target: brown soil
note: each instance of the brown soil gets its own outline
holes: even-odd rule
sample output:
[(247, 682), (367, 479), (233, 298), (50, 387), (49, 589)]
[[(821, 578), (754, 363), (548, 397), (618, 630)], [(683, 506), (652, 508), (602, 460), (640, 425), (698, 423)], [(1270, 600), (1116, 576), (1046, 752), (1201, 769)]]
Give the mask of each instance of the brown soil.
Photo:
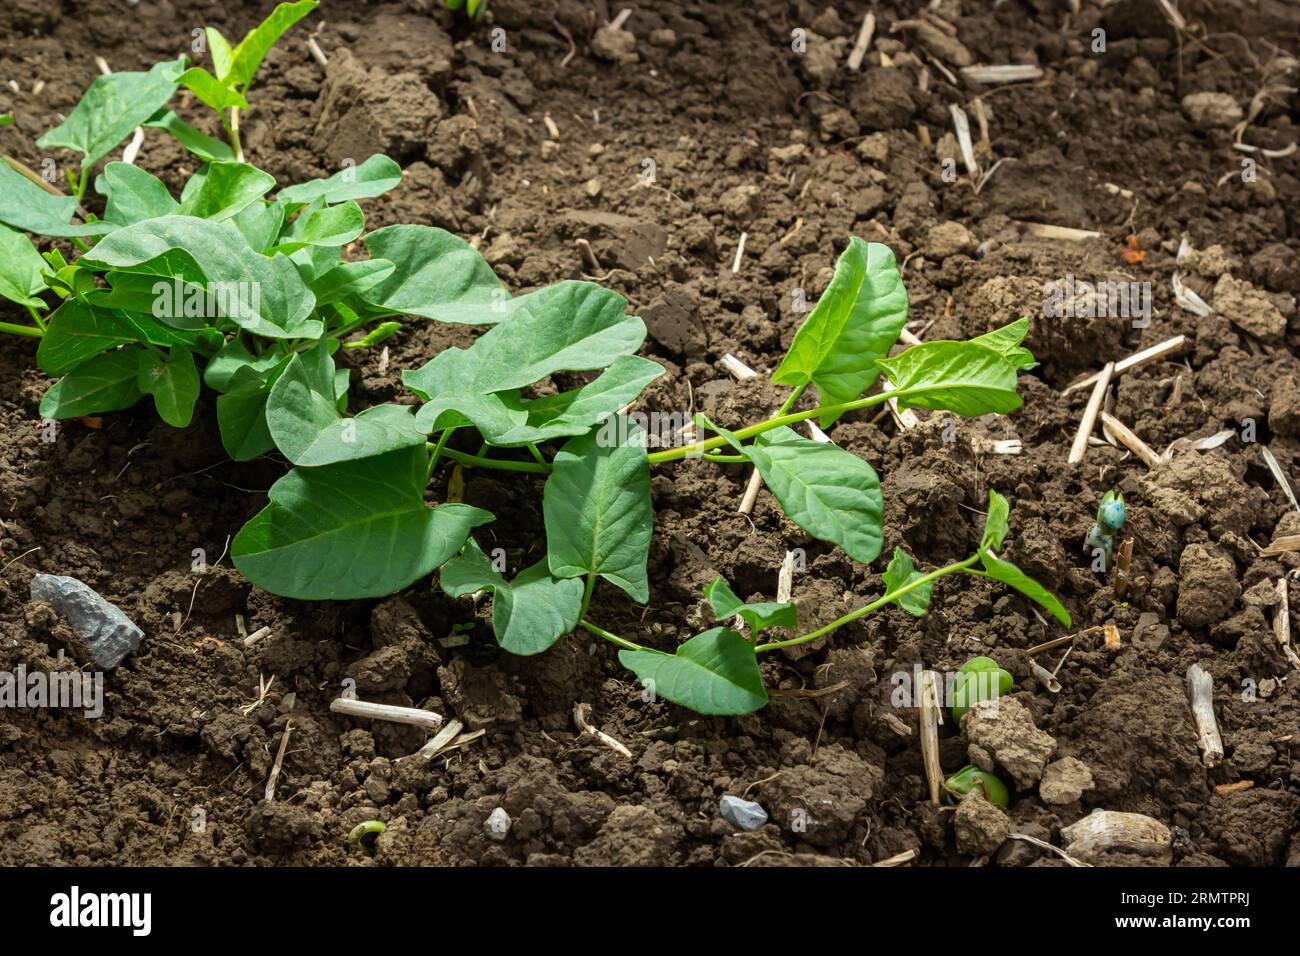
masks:
[[(1300, 474), (1300, 331), (1296, 160), (1233, 151), (1229, 130), (1197, 130), (1179, 108), (1187, 93), (1219, 90), (1248, 105), (1279, 42), (1295, 51), (1300, 14), (1283, 2), (1180, 4), (1210, 37), (1179, 42), (1150, 0), (1127, 0), (1071, 18), (1064, 0), (942, 4), (976, 63), (1039, 62), (1046, 79), (984, 93), (993, 154), (1006, 160), (981, 192), (947, 180), (917, 130), (937, 140), (951, 129), (948, 104), (971, 101), (933, 66), (922, 92), (916, 35), (888, 29), (928, 3), (879, 4), (877, 42), (857, 75), (841, 66), (866, 5), (791, 2), (639, 4), (629, 22), (638, 62), (618, 66), (592, 52), (598, 1), (493, 0), (491, 18), (471, 31), (427, 0), (390, 4), (331, 4), (319, 42), (333, 57), (326, 75), (306, 54), (301, 30), (268, 57), (246, 127), (250, 157), (287, 184), (384, 150), (407, 169), (402, 189), (368, 205), (369, 224), (430, 223), (473, 237), (514, 292), (590, 272), (574, 241), (588, 239), (607, 275), (652, 330), (645, 351), (669, 369), (641, 403), (648, 410), (700, 409), (730, 425), (769, 413), (773, 389), (734, 383), (717, 363), (729, 351), (760, 370), (773, 369), (798, 324), (792, 291), (818, 295), (850, 234), (889, 243), (905, 266), (913, 313), (929, 339), (973, 335), (1025, 313), (1036, 318), (1029, 343), (1043, 364), (1023, 379), (1024, 409), (1006, 418), (957, 422), (956, 442), (944, 442), (942, 415), (903, 433), (890, 420), (850, 415), (832, 430), (836, 442), (874, 463), (886, 488), (886, 539), (930, 567), (970, 553), (990, 487), (1012, 499), (1011, 557), (1063, 596), (1078, 629), (1113, 622), (1124, 642), (1118, 655), (1081, 638), (1051, 695), (1031, 674), (1025, 648), (1057, 636), (1020, 597), (976, 579), (943, 580), (925, 619), (890, 610), (763, 665), (773, 704), (744, 719), (703, 719), (662, 702), (646, 704), (610, 648), (573, 635), (537, 659), (499, 654), (482, 618), (465, 646), (438, 643), (476, 612), (425, 583), (378, 604), (286, 602), (251, 588), (224, 563), (202, 578), (190, 572), (193, 548), (216, 558), (284, 465), (225, 461), (210, 404), (186, 433), (169, 430), (145, 407), (41, 441), (37, 405), (46, 383), (23, 339), (0, 348), (0, 669), (72, 667), (70, 634), (26, 594), (33, 571), (76, 575), (122, 606), (148, 633), (142, 648), (108, 676), (104, 718), (25, 710), (0, 713), (0, 864), (609, 864), (870, 863), (911, 848), (922, 865), (961, 865), (950, 812), (929, 805), (916, 735), (912, 711), (890, 707), (891, 674), (990, 654), (1017, 677), (1014, 695), (1063, 756), (1083, 761), (1095, 784), (1072, 804), (1046, 804), (1033, 787), (1014, 794), (1011, 828), (1047, 839), (1096, 807), (1150, 814), (1175, 830), (1175, 864), (1300, 864), (1300, 681), (1272, 638), (1269, 587), (1300, 567), (1300, 555), (1260, 556), (1260, 546), (1300, 525), (1259, 454), (1266, 442), (1289, 474)], [(762, 494), (751, 520), (736, 514), (747, 472), (695, 461), (656, 469), (650, 606), (602, 586), (591, 614), (601, 624), (666, 650), (707, 625), (699, 589), (719, 573), (742, 595), (772, 596), (785, 550), (807, 551), (794, 588), (805, 624), (828, 620), (879, 592), (879, 573), (804, 535)], [(16, 2), (0, 12), (0, 72), (23, 89), (0, 88), (0, 111), (17, 113), (4, 147), (35, 165), (32, 141), (77, 99), (102, 53), (116, 69), (139, 69), (178, 51), (202, 22), (241, 34), (272, 4)], [(1235, 430), (1222, 448), (1185, 454), (1154, 471), (1106, 444), (1072, 467), (1065, 459), (1089, 390), (1062, 391), (1080, 373), (1182, 332), (1185, 352), (1119, 379), (1114, 412), (1158, 451), (1180, 437)], [(487, 728), (480, 740), (424, 765), (397, 760), (424, 742), (420, 732), (332, 717), (327, 706), (348, 677), (368, 699), (429, 706)], [(1044, 282), (1066, 277), (1152, 282), (1155, 316), (1142, 330), (1123, 319), (1041, 321)], [(540, 482), (466, 471), (465, 499), (498, 513), (488, 532), (518, 567), (541, 556)], [(1275, 333), (1219, 315), (1199, 320), (1172, 303), (1173, 256), (1184, 232), (1195, 248), (1223, 247), (1181, 271), (1209, 301), (1221, 272), (1256, 285), (1287, 320)], [(1081, 548), (1099, 498), (1112, 486), (1126, 494), (1137, 581), (1123, 604)], [(364, 403), (399, 397), (399, 374), (473, 332), (413, 322), (393, 342), (388, 373), (370, 352), (356, 359), (353, 395)], [(1195, 660), (1212, 673), (1227, 759), (1211, 771), (1202, 767), (1182, 677)], [(1274, 150), (1296, 141), (1294, 96), (1268, 101), (1244, 140)], [(717, 813), (726, 793), (758, 799), (774, 818), (761, 832), (736, 835)], [(192, 169), (187, 156), (151, 133), (142, 163), (177, 186)], [(577, 701), (592, 705), (592, 721), (631, 748), (631, 760), (576, 732), (570, 712)], [(1102, 231), (1104, 238), (1079, 243), (1028, 237), (1025, 220)], [(995, 856), (1002, 865), (1058, 865), (1058, 859), (1011, 840)], [(273, 803), (261, 795), (288, 719), (294, 731)], [(967, 738), (945, 725), (940, 757), (950, 772), (966, 762)], [(348, 846), (348, 829), (371, 817), (389, 824), (372, 847)], [(496, 805), (515, 820), (508, 841), (488, 841), (481, 824)], [(1020, 438), (1023, 455), (976, 453), (970, 439)], [(236, 636), (235, 614), (272, 635), (248, 650)], [(1248, 154), (1259, 158), (1256, 182), (1230, 177)], [(1135, 266), (1120, 257), (1130, 232), (1146, 254)], [(793, 29), (809, 30), (807, 54), (790, 52)], [(749, 235), (740, 272), (730, 269), (741, 231)], [(1108, 32), (1106, 53), (1089, 52), (1096, 26)], [(490, 49), (494, 27), (505, 29), (506, 52)], [(561, 133), (544, 151), (548, 113)]]

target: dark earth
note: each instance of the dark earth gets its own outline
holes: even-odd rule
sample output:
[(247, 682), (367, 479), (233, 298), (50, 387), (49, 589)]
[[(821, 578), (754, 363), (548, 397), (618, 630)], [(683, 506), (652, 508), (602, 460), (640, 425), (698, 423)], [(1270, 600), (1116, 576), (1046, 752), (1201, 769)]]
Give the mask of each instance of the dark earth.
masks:
[[(771, 414), (784, 390), (734, 380), (719, 362), (727, 352), (770, 375), (799, 324), (795, 290), (815, 301), (850, 235), (890, 244), (905, 269), (914, 332), (926, 339), (969, 337), (1026, 314), (1039, 366), (1021, 378), (1022, 410), (973, 421), (922, 411), (911, 429), (871, 409), (845, 416), (829, 434), (880, 472), (886, 500), (885, 555), (871, 568), (800, 532), (763, 491), (750, 518), (737, 513), (748, 469), (699, 461), (657, 466), (648, 607), (602, 584), (589, 614), (600, 625), (666, 651), (712, 623), (700, 589), (721, 573), (741, 596), (773, 599), (785, 551), (805, 550), (793, 587), (804, 626), (824, 623), (882, 593), (879, 576), (894, 544), (931, 569), (975, 549), (990, 488), (1012, 501), (1008, 556), (1061, 596), (1079, 633), (1054, 695), (1031, 672), (1027, 648), (1070, 633), (1003, 586), (959, 575), (941, 580), (926, 618), (892, 608), (763, 662), (773, 703), (746, 718), (702, 718), (662, 701), (647, 701), (610, 646), (575, 633), (538, 658), (511, 658), (493, 644), (486, 601), (450, 600), (428, 579), (383, 602), (301, 603), (252, 589), (219, 555), (286, 466), (275, 457), (237, 465), (222, 453), (210, 394), (190, 430), (170, 430), (147, 405), (42, 437), (37, 404), (47, 385), (28, 339), (0, 343), (0, 670), (72, 668), (81, 660), (71, 631), (27, 595), (35, 571), (77, 576), (119, 605), (147, 632), (141, 648), (107, 676), (105, 714), (8, 710), (0, 714), (0, 864), (519, 864), (866, 865), (915, 850), (911, 865), (1065, 866), (1056, 855), (997, 833), (999, 827), (1061, 845), (1060, 830), (1098, 808), (1147, 814), (1173, 830), (1171, 855), (1102, 854), (1093, 862), (1247, 866), (1300, 865), (1300, 677), (1273, 634), (1279, 578), (1300, 608), (1300, 553), (1261, 554), (1275, 538), (1300, 533), (1300, 513), (1264, 463), (1265, 444), (1288, 476), (1300, 475), (1300, 183), (1294, 147), (1299, 9), (1283, 0), (1183, 2), (1177, 30), (1155, 0), (963, 2), (875, 4), (876, 37), (858, 72), (844, 65), (867, 3), (637, 3), (617, 43), (596, 30), (621, 8), (598, 0), (493, 0), (487, 20), (471, 26), (430, 1), (332, 3), (289, 33), (263, 66), (244, 125), (248, 157), (287, 185), (384, 151), (406, 169), (401, 188), (366, 205), (369, 225), (432, 223), (476, 242), (513, 293), (584, 275), (621, 292), (651, 330), (643, 351), (668, 369), (637, 408), (706, 414), (733, 428)], [(66, 113), (96, 74), (94, 55), (133, 71), (189, 49), (191, 31), (207, 23), (241, 36), (273, 3), (8, 0), (0, 14), (0, 106), (17, 120), (0, 134), (4, 152), (39, 167), (33, 140)], [(891, 706), (892, 675), (920, 665), (949, 672), (977, 653), (992, 656), (1017, 678), (1011, 697), (1052, 741), (1049, 759), (1086, 765), (1090, 789), (1014, 787), (1009, 812), (976, 840), (928, 798), (914, 710)], [(1232, 430), (1218, 448), (1182, 451), (1153, 469), (1120, 446), (1094, 444), (1078, 466), (1065, 461), (1091, 388), (1064, 389), (1110, 362), (1181, 333), (1184, 349), (1116, 379), (1112, 413), (1155, 449)], [(520, 568), (544, 553), (539, 479), (465, 469), (462, 497), (499, 515), (481, 539)], [(353, 402), (410, 401), (399, 375), (476, 332), (412, 319), (389, 349), (351, 351)], [(327, 709), (349, 678), (364, 699), (428, 707), (486, 734), (430, 761), (401, 759), (425, 743), (425, 731), (339, 717)], [(1044, 284), (1066, 278), (1151, 283), (1152, 319), (1043, 317)], [(1126, 495), (1133, 584), (1122, 602), (1082, 544), (1107, 489)], [(1184, 683), (1193, 662), (1210, 672), (1226, 759), (1204, 767)], [(195, 161), (151, 129), (139, 162), (178, 190)], [(982, 170), (1002, 161), (977, 194), (952, 142), (951, 104), (969, 113)], [(966, 64), (1040, 64), (1038, 79), (980, 87), (956, 74)], [(740, 835), (717, 812), (726, 793), (761, 802), (773, 820)], [(1183, 106), (1189, 93), (1225, 93), (1245, 115), (1264, 91), (1236, 150), (1232, 116)], [(968, 739), (949, 719), (939, 732), (944, 771), (966, 765)], [(633, 754), (629, 759), (574, 726), (576, 703)], [(1173, 273), (1216, 309), (1202, 318), (1174, 304)], [(506, 841), (488, 840), (482, 823), (500, 805), (515, 821)], [(287, 721), (293, 729), (272, 802), (263, 793)], [(1030, 223), (1097, 231), (1095, 239), (1036, 238)], [(369, 818), (387, 822), (383, 835), (354, 846), (347, 833)], [(330, 65), (322, 70), (304, 44), (313, 29)], [(245, 648), (236, 620), (270, 635)], [(1020, 440), (1022, 454), (993, 454), (992, 440)], [(1088, 628), (1115, 625), (1119, 651)], [(990, 140), (979, 146), (978, 95)], [(442, 469), (430, 500), (450, 494)], [(1035, 658), (1052, 670), (1065, 647)], [(192, 571), (196, 548), (215, 566)], [(1195, 253), (1175, 262), (1184, 235)]]

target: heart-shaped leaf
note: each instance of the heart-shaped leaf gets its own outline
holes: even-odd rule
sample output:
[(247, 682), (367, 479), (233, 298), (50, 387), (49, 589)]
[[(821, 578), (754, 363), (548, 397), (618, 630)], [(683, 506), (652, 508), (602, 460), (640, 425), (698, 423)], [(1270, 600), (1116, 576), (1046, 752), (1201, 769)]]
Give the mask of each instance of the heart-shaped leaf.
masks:
[(132, 347), (110, 351), (90, 359), (62, 378), (47, 391), (40, 404), (40, 416), (49, 419), (67, 419), (119, 410), (135, 404), (143, 396), (138, 387), (139, 362), (143, 349)]
[(95, 190), (107, 197), (104, 219), (123, 226), (169, 214), (175, 211), (179, 205), (161, 180), (131, 164), (114, 162), (106, 165), (103, 172), (95, 179)]
[(0, 224), (0, 297), (22, 305), (43, 308), (44, 304), (37, 294), (47, 287), (42, 273), (48, 268), (45, 261), (27, 237)]
[(364, 241), (373, 257), (394, 262), (395, 270), (387, 279), (363, 293), (363, 300), (382, 313), (414, 315), (452, 323), (493, 325), (508, 315), (505, 304), (508, 296), (485, 259), (466, 242), (442, 229), (416, 225), (393, 225), (367, 234)]
[[(795, 336), (787, 354), (772, 379), (775, 383), (796, 386), (815, 383), (824, 406), (852, 401), (870, 387), (880, 373), (874, 361), (884, 358), (897, 340), (908, 314), (908, 297), (891, 248), (854, 237), (838, 261), (830, 284)], [(824, 426), (835, 416), (823, 416)]]
[[(896, 547), (891, 560), (882, 577), (887, 594), (905, 586), (925, 575), (916, 571), (912, 559), (900, 548)], [(914, 616), (921, 617), (926, 613), (931, 600), (934, 585), (931, 581), (893, 599), (895, 603)]]
[(736, 715), (759, 710), (768, 700), (756, 658), (754, 646), (737, 633), (724, 627), (717, 627), (694, 637), (679, 646), (675, 654), (667, 654), (651, 649), (619, 650), (619, 661), (638, 676), (645, 687), (656, 695), (702, 714), (715, 715)]
[(492, 519), (488, 512), (462, 504), (444, 504), (430, 510), (423, 501), (429, 458), (423, 446), (398, 450), (372, 460), (353, 460), (318, 468), (295, 468), (271, 486), (269, 505), (242, 528), (231, 545), (234, 564), (253, 583), (277, 595), (308, 600), (331, 600), (379, 597), (396, 593), (435, 569), (462, 548), (471, 529)]
[(444, 592), (454, 597), (480, 590), (493, 591), (492, 622), (495, 636), (502, 649), (517, 655), (531, 655), (543, 652), (578, 625), (584, 585), (580, 579), (557, 579), (550, 574), (545, 559), (520, 572), (513, 581), (507, 582), (471, 537), (462, 554), (447, 561), (440, 570), (440, 581)]
[(793, 629), (797, 626), (797, 608), (792, 602), (765, 602), (745, 603), (735, 594), (724, 579), (718, 576), (704, 589), (704, 596), (709, 601), (715, 616), (719, 620), (728, 620), (738, 614), (748, 623), (752, 633), (756, 634), (769, 627), (781, 627)]
[(178, 345), (171, 348), (166, 355), (153, 350), (141, 352), (138, 371), (138, 387), (143, 394), (153, 395), (158, 416), (168, 424), (178, 428), (188, 427), (192, 419), (194, 407), (200, 391), (200, 377), (190, 349)]
[(595, 432), (569, 440), (556, 456), (544, 488), (543, 503), (550, 573), (568, 579), (594, 572), (625, 591), (633, 600), (644, 603), (649, 599), (647, 564), (653, 526), (649, 465), (644, 446), (645, 433), (635, 422), (624, 421), (624, 442), (612, 445), (600, 442), (600, 433)]

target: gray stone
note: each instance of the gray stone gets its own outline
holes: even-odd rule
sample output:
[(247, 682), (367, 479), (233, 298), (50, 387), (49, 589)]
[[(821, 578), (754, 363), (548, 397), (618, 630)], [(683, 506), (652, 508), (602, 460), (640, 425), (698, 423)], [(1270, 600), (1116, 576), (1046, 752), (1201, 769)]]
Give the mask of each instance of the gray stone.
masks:
[(768, 822), (768, 813), (757, 803), (733, 796), (727, 795), (721, 798), (719, 805), (721, 816), (728, 822), (742, 830), (752, 832), (760, 829)]
[(138, 646), (145, 634), (121, 610), (84, 583), (72, 577), (43, 574), (37, 574), (32, 580), (30, 590), (32, 600), (47, 603), (65, 620), (87, 645), (92, 663), (101, 670), (109, 670), (115, 667)]
[(504, 808), (497, 806), (489, 815), (484, 822), (483, 829), (486, 836), (490, 839), (497, 841), (505, 841), (512, 824), (511, 818)]

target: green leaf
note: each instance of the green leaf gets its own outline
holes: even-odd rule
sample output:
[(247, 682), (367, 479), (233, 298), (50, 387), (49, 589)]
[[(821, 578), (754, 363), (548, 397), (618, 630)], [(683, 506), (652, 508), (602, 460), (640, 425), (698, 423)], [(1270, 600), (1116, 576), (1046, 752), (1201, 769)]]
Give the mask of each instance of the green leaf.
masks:
[(250, 204), (229, 220), (244, 237), (250, 249), (260, 252), (265, 252), (274, 244), (283, 226), (284, 208), (276, 204), (263, 201), (257, 201)]
[[(916, 571), (912, 559), (901, 548), (896, 547), (891, 560), (882, 578), (887, 593), (907, 585), (916, 579), (924, 577), (923, 573)], [(925, 614), (930, 603), (934, 584), (931, 582), (920, 586), (899, 597), (893, 601), (913, 616), (920, 617)]]
[(995, 491), (990, 490), (988, 510), (979, 548), (981, 553), (987, 550), (999, 551), (1009, 531), (1009, 516), (1010, 510), (1008, 500)]
[(74, 298), (66, 301), (49, 316), (46, 332), (37, 348), (37, 362), (43, 370), (53, 376), (62, 375), (73, 370), (95, 356), (132, 340), (130, 333), (106, 310), (99, 309)]
[(280, 3), (264, 21), (246, 35), (233, 51), (226, 81), (233, 86), (244, 87), (250, 83), (267, 53), (290, 27), (318, 7), (316, 0), (300, 0), (292, 3)]
[[(316, 297), (318, 306), (332, 303), (357, 295), (382, 281), (394, 271), (393, 263), (380, 259), (370, 259), (338, 264), (308, 283)], [(390, 322), (383, 325), (401, 328), (401, 323)]]
[(138, 369), (138, 388), (144, 394), (152, 395), (160, 418), (172, 427), (185, 428), (190, 424), (200, 389), (199, 374), (190, 350), (182, 346), (173, 346), (165, 357), (154, 350), (140, 353)]
[[(124, 227), (100, 241), (78, 261), (83, 267), (173, 278), (205, 288), (210, 294), (202, 312), (205, 318), (222, 317), (253, 333), (268, 338), (319, 338), (323, 332), (322, 322), (310, 318), (315, 299), (288, 258), (279, 254), (271, 259), (250, 249), (241, 234), (232, 224), (177, 215), (160, 217)], [(175, 316), (179, 310), (174, 300), (166, 315)]]
[(172, 213), (177, 209), (178, 204), (162, 181), (149, 173), (133, 165), (119, 162), (110, 162), (95, 180), (95, 190), (108, 198), (104, 215), (105, 220), (123, 226)]
[(788, 427), (781, 426), (759, 435), (752, 445), (738, 447), (758, 468), (765, 482), (792, 521), (814, 537), (837, 544), (856, 561), (867, 564), (879, 555), (882, 545), (883, 500), (877, 475), (868, 463), (835, 445), (812, 441), (801, 437)]
[(507, 582), (475, 541), (470, 537), (462, 554), (447, 561), (440, 570), (440, 582), (445, 593), (454, 597), (480, 590), (493, 591), (492, 624), (497, 643), (505, 650), (516, 655), (533, 655), (547, 650), (562, 636), (575, 628), (579, 618), (584, 587), (580, 579), (558, 579), (551, 576), (545, 560), (536, 563), (518, 574), (513, 582)]
[(216, 410), (223, 446), (232, 459), (239, 461), (251, 460), (276, 447), (267, 426), (265, 412), (270, 390), (265, 378), (250, 368), (246, 367), (235, 375), (228, 391), (216, 399)]
[(995, 350), (1017, 368), (1023, 370), (1034, 368), (1038, 365), (1031, 352), (1020, 344), (1027, 334), (1029, 327), (1029, 318), (1022, 318), (970, 340)]
[(549, 569), (554, 576), (567, 579), (594, 572), (625, 591), (633, 600), (643, 603), (649, 599), (647, 564), (653, 524), (649, 466), (644, 447), (645, 433), (634, 421), (625, 423), (626, 442), (612, 446), (600, 444), (598, 432), (572, 439), (557, 453), (543, 493), (543, 511), (547, 537)]
[(235, 377), (243, 368), (250, 368), (260, 374), (266, 373), (282, 362), (287, 365), (290, 357), (274, 348), (257, 357), (250, 353), (239, 338), (234, 338), (226, 343), (206, 365), (204, 373), (204, 383), (218, 392), (225, 392), (236, 384)]
[(187, 181), (182, 194), (182, 202), (175, 214), (209, 220), (221, 221), (233, 218), (246, 208), (260, 200), (276, 184), (273, 176), (248, 164), (236, 162), (213, 162), (204, 166)]
[(756, 711), (768, 702), (753, 646), (740, 635), (724, 627), (717, 627), (694, 637), (679, 646), (675, 654), (666, 654), (652, 649), (620, 650), (619, 659), (624, 666), (636, 673), (644, 685), (658, 696), (702, 714), (713, 715), (736, 715)]
[[(890, 247), (853, 237), (838, 261), (832, 281), (793, 339), (787, 355), (773, 377), (775, 383), (796, 386), (815, 383), (824, 406), (853, 401), (874, 383), (880, 372), (874, 361), (888, 355), (908, 316), (908, 297)], [(835, 416), (823, 416), (824, 426)]]
[(400, 322), (384, 322), (367, 332), (361, 339), (344, 344), (345, 348), (353, 348), (372, 347), (390, 338), (403, 327)]
[(119, 410), (135, 404), (142, 396), (137, 384), (140, 358), (143, 349), (133, 347), (110, 351), (92, 358), (62, 378), (47, 391), (40, 404), (40, 416), (47, 419), (67, 419)]
[(224, 80), (228, 74), (232, 64), (233, 52), (228, 41), (217, 27), (205, 26), (205, 32), (208, 48), (212, 61), (214, 74), (219, 80)]
[(797, 626), (797, 608), (792, 602), (765, 602), (745, 603), (733, 592), (725, 580), (719, 576), (705, 588), (704, 595), (709, 602), (717, 620), (727, 620), (738, 614), (747, 622), (754, 635), (769, 627), (781, 627), (793, 629)]
[(179, 76), (177, 83), (189, 90), (206, 105), (219, 112), (232, 107), (248, 109), (249, 105), (244, 96), (215, 77), (204, 68), (195, 66), (188, 69)]
[(119, 72), (97, 76), (65, 121), (38, 139), (36, 145), (41, 149), (66, 148), (84, 153), (83, 168), (90, 167), (130, 135), (135, 128), (149, 119), (170, 99), (185, 68), (182, 60), (169, 60), (155, 64), (148, 72)]
[(462, 504), (444, 504), (431, 510), (423, 502), (429, 460), (427, 450), (422, 446), (393, 451), (374, 460), (354, 460), (319, 468), (295, 468), (275, 483), (269, 491), (270, 504), (242, 528), (231, 545), (234, 564), (252, 583), (276, 595), (307, 600), (335, 600), (380, 597), (394, 594), (435, 569), (463, 547), (471, 529), (493, 519), (488, 512)]
[(16, 229), (45, 236), (60, 237), (98, 236), (115, 230), (117, 225), (107, 222), (97, 222), (84, 225), (71, 225), (70, 221), (78, 205), (76, 197), (55, 195), (32, 182), (4, 162), (0, 160), (0, 222)]
[(989, 413), (1006, 414), (1020, 407), (1023, 401), (1017, 392), (1017, 367), (992, 348), (971, 342), (935, 341), (911, 347), (893, 358), (878, 361), (896, 390), (902, 390), (897, 399), (900, 407), (919, 407), (951, 411), (964, 416), (977, 416)]
[(345, 246), (360, 236), (364, 229), (364, 216), (359, 206), (351, 200), (339, 204), (315, 209), (308, 207), (295, 220), (275, 248), (279, 251), (289, 253), (307, 246), (316, 246), (332, 248)]
[(427, 434), (416, 426), (411, 406), (385, 404), (366, 409), (353, 418), (344, 418), (338, 410), (334, 364), (323, 342), (308, 352), (295, 355), (272, 389), (266, 412), (267, 423), (277, 446), (292, 463), (302, 466), (321, 466), (347, 460), (371, 457), (402, 448), (425, 444)]
[(374, 154), (359, 165), (346, 167), (328, 178), (313, 180), (285, 188), (276, 195), (276, 203), (289, 206), (312, 203), (317, 200), (333, 203), (377, 197), (400, 185), (402, 173), (398, 164), (388, 157), (381, 154)]
[(179, 118), (172, 110), (161, 110), (141, 125), (166, 130), (187, 150), (205, 161), (235, 161), (235, 154), (232, 148), (223, 141), (207, 135)]
[[(485, 259), (465, 241), (437, 227), (413, 225), (394, 225), (374, 231), (363, 239), (372, 257), (394, 262), (395, 271), (385, 280), (362, 294), (362, 300), (385, 313), (415, 315), (451, 323), (493, 325), (509, 315), (508, 296)], [(533, 295), (558, 287), (550, 286)]]
[(1032, 579), (1011, 562), (998, 558), (985, 549), (980, 556), (986, 575), (1015, 589), (1047, 610), (1062, 624), (1067, 627), (1071, 626), (1071, 617), (1057, 598), (1040, 584)]
[(44, 308), (44, 303), (37, 295), (47, 287), (43, 274), (47, 264), (27, 237), (0, 224), (0, 297), (25, 306)]

